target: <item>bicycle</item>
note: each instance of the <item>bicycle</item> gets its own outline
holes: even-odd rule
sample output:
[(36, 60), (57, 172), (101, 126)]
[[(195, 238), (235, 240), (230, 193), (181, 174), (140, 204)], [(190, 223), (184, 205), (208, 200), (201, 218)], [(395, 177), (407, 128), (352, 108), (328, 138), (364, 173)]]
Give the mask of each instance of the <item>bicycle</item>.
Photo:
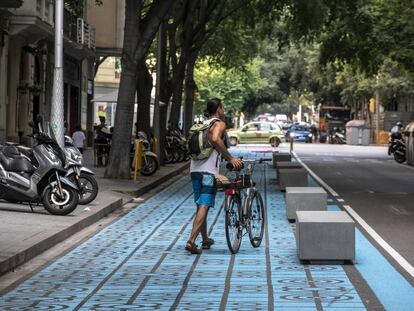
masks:
[[(265, 222), (265, 216), (263, 200), (261, 194), (256, 188), (252, 176), (254, 169), (255, 163), (262, 163), (265, 161), (271, 161), (271, 159), (259, 159), (257, 160), (243, 160), (243, 164), (247, 164), (246, 170), (247, 174), (241, 174), (241, 170), (235, 171), (236, 175), (234, 181), (223, 186), (225, 197), (224, 203), (225, 215), (225, 227), (227, 244), (231, 253), (236, 254), (240, 247), (243, 235), (248, 234), (252, 246), (256, 248), (260, 246), (263, 238)], [(227, 169), (232, 170), (231, 164), (227, 164)]]

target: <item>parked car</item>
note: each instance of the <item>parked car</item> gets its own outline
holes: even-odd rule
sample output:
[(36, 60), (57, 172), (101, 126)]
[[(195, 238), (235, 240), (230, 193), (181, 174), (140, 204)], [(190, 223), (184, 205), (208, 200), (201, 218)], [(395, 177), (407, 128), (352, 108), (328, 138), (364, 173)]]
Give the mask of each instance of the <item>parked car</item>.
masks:
[(286, 135), (286, 132), (292, 127), (292, 123), (286, 122), (277, 122), (277, 123), (282, 130), (285, 135)]
[(254, 143), (269, 143), (276, 148), (280, 143), (285, 142), (285, 138), (281, 129), (277, 124), (269, 122), (251, 122), (244, 125), (241, 129), (235, 130), (229, 130), (228, 133), (230, 144), (235, 147), (237, 144)]
[(313, 135), (312, 134), (309, 125), (302, 123), (294, 123), (286, 132), (286, 141), (290, 141), (291, 139), (295, 142), (301, 142), (312, 143), (312, 139)]

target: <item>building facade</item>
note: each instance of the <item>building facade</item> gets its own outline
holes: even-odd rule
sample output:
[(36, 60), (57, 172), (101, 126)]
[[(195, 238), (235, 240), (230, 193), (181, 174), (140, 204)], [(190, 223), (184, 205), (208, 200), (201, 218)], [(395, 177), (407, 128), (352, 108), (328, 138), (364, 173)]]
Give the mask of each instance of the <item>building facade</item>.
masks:
[[(7, 18), (7, 22), (1, 31), (2, 41), (0, 59), (0, 143), (6, 140), (26, 144), (30, 144), (27, 134), (32, 132), (27, 122), (35, 119), (37, 115), (42, 115), (45, 120), (50, 120), (52, 96), (54, 59), (54, 1), (48, 0), (25, 0), (20, 2), (18, 7), (0, 8), (2, 12)], [(93, 87), (95, 52), (95, 37), (94, 30), (84, 19), (86, 15), (86, 4), (85, 11), (76, 13), (65, 9), (64, 16), (64, 115), (67, 134), (71, 134), (77, 125), (81, 124), (85, 130), (88, 126), (88, 114), (92, 114), (90, 101), (93, 97)], [(89, 117), (91, 127), (93, 117)]]

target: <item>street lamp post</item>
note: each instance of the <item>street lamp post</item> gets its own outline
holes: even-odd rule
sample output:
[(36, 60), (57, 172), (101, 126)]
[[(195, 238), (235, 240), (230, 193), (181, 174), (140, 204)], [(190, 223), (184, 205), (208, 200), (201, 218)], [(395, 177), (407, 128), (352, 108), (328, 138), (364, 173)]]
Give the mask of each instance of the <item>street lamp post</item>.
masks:
[(64, 0), (55, 0), (55, 59), (54, 70), (53, 91), (52, 96), (51, 119), (51, 124), (58, 143), (61, 147), (64, 146), (64, 113), (63, 102), (64, 98), (63, 81), (63, 24)]

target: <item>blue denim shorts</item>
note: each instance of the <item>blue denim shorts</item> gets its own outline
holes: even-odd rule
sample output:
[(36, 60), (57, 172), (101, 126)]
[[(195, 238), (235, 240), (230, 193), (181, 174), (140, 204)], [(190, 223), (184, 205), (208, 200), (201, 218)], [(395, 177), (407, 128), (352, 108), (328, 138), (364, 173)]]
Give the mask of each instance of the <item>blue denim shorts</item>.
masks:
[(192, 172), (191, 177), (194, 194), (194, 200), (197, 205), (202, 205), (210, 207), (214, 207), (216, 191), (215, 179), (214, 175), (209, 173), (199, 172)]

